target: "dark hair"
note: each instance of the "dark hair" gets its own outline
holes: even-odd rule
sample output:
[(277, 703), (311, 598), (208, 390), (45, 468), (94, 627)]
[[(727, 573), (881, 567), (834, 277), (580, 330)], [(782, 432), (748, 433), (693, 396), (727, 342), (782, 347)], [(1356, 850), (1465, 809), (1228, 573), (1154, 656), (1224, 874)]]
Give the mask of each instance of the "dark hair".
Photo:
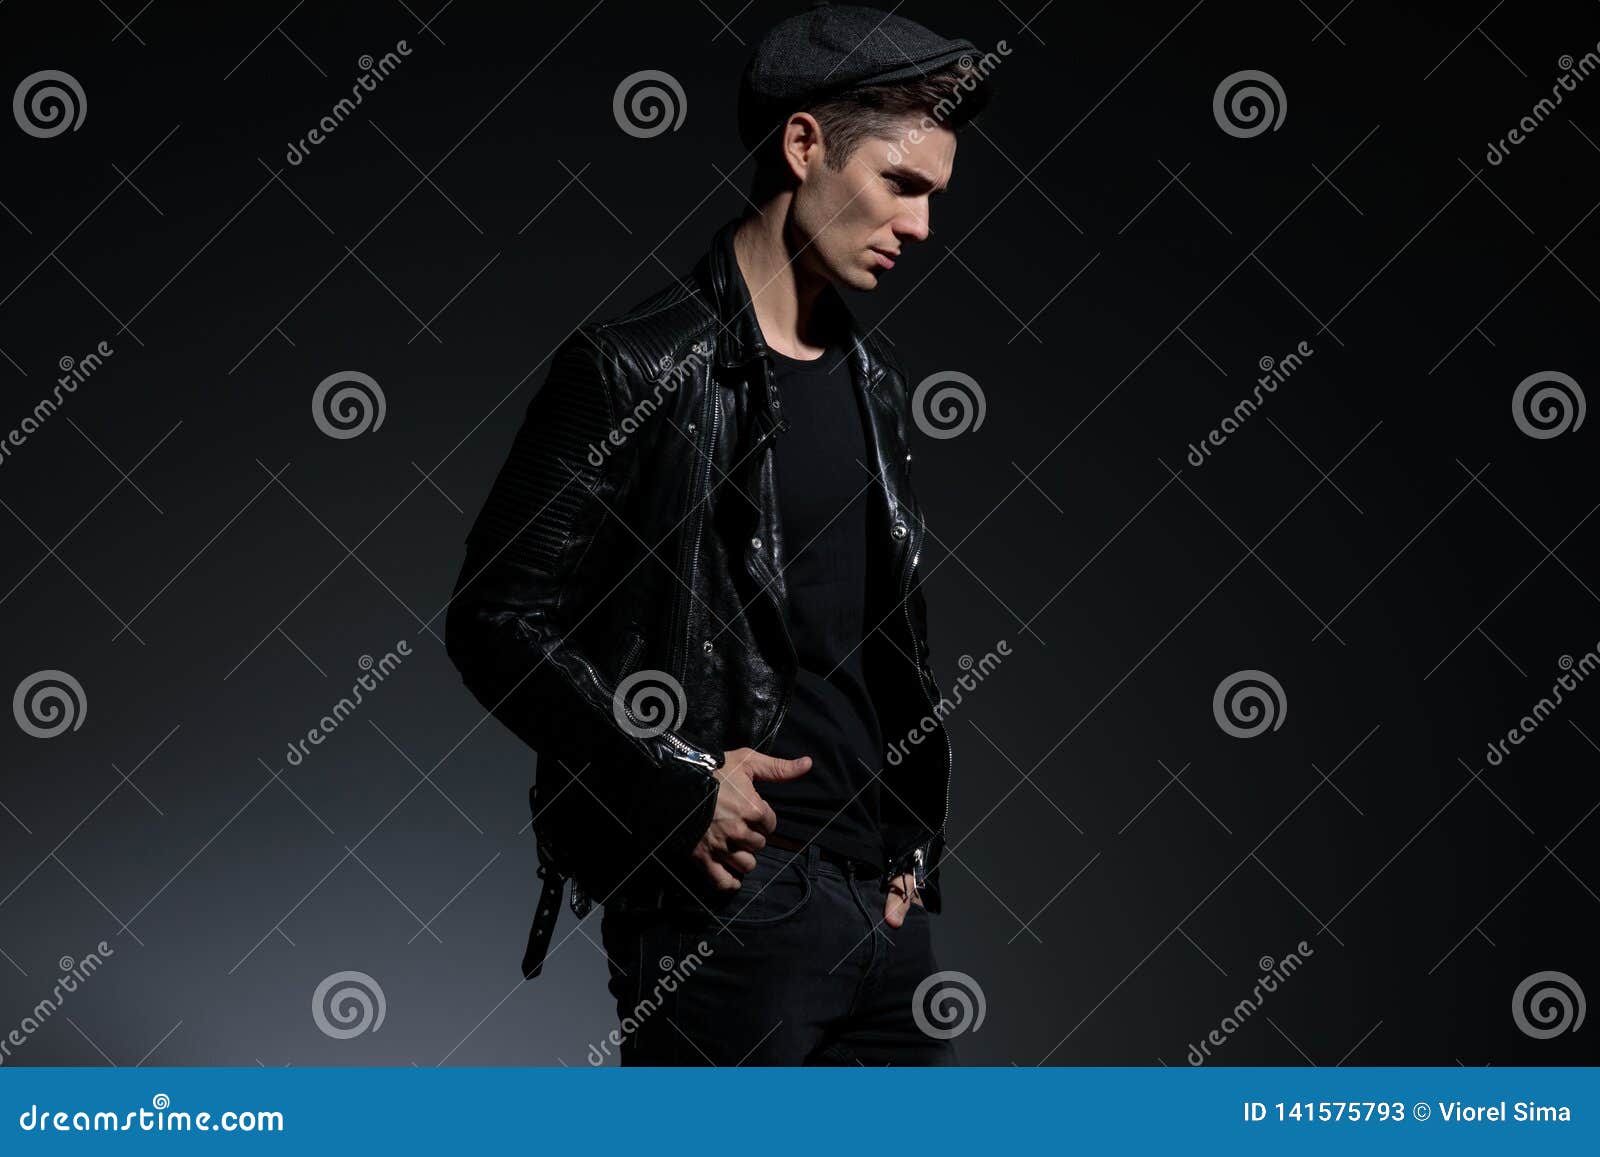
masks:
[[(975, 117), (988, 101), (987, 62), (976, 64), (968, 57), (912, 80), (847, 88), (796, 110), (810, 113), (818, 122), (826, 148), (825, 163), (830, 170), (841, 171), (862, 141), (871, 137), (892, 138), (900, 122), (907, 116), (920, 117), (922, 132), (940, 126), (956, 132)], [(780, 190), (792, 179), (782, 159), (781, 143), (769, 142), (758, 156), (751, 195), (760, 202)]]

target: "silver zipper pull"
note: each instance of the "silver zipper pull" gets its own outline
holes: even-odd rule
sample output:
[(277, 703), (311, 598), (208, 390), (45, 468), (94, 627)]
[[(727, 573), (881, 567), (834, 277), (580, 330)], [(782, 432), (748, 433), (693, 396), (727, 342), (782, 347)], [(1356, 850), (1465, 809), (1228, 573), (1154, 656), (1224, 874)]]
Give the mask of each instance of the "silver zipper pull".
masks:
[(714, 771), (722, 765), (715, 755), (708, 753), (700, 753), (693, 755), (685, 754), (678, 756), (681, 761), (699, 766), (708, 771)]

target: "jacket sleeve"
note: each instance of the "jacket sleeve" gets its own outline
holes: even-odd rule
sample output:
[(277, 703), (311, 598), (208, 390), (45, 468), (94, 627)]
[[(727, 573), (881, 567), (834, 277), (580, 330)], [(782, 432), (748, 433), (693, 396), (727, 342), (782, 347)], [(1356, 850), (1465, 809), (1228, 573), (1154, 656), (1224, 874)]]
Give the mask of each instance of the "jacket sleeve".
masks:
[(628, 404), (627, 372), (599, 329), (585, 328), (573, 333), (556, 352), (546, 383), (532, 399), (510, 451), (466, 540), (466, 556), (446, 617), (446, 651), (474, 697), (521, 740), (547, 756), (573, 757), (589, 765), (591, 776), (628, 777), (605, 794), (630, 801), (622, 821), (646, 851), (686, 856), (709, 825), (716, 801), (722, 753), (701, 751), (670, 729), (656, 733), (628, 716), (603, 670), (572, 641), (573, 631), (595, 607), (579, 597), (580, 590), (604, 600), (621, 574), (576, 584), (577, 571), (610, 517), (625, 510), (638, 483), (638, 434), (618, 442), (610, 438)]

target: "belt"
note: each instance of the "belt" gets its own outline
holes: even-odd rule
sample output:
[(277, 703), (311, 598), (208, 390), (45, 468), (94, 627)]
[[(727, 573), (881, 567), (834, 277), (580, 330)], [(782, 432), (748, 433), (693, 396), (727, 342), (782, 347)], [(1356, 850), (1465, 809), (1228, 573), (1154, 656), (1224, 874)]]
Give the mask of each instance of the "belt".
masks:
[[(680, 907), (686, 911), (705, 911), (704, 900), (692, 899), (680, 883), (666, 883), (656, 880), (643, 880), (613, 894), (606, 902), (607, 911), (636, 911), (653, 912), (665, 907)], [(813, 843), (770, 834), (766, 839), (766, 846), (802, 854), (814, 847), (818, 858), (836, 865), (859, 878), (874, 878), (882, 874), (881, 866)], [(535, 946), (548, 942), (549, 934), (560, 899), (559, 878), (546, 878), (545, 889), (554, 893), (547, 903), (546, 893), (541, 893), (538, 914), (546, 920), (544, 927), (537, 918), (524, 965), (524, 975), (537, 975), (536, 967), (543, 959), (543, 950)]]
[(773, 834), (765, 837), (766, 845), (794, 852), (803, 852), (815, 845), (819, 859), (833, 863), (858, 875), (878, 875), (880, 870), (877, 866), (868, 861), (833, 850), (810, 841), (803, 841)]
[(540, 976), (560, 908), (566, 877), (549, 870), (542, 862), (536, 873), (542, 882), (535, 914), (531, 923), (528, 939), (521, 965), (521, 970), (525, 980)]

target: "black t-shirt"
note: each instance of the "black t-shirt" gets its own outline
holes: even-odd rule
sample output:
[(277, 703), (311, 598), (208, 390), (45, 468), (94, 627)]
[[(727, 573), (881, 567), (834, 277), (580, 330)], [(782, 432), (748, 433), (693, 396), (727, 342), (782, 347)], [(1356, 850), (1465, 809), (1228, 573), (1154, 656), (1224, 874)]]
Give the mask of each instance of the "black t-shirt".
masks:
[(786, 758), (811, 755), (812, 769), (794, 781), (760, 784), (758, 790), (778, 815), (777, 833), (883, 866), (884, 850), (880, 824), (881, 731), (862, 673), (867, 577), (868, 502), (873, 477), (863, 465), (870, 462), (862, 416), (845, 351), (830, 347), (820, 358), (804, 362), (773, 352), (775, 379), (788, 429), (775, 440), (775, 471), (783, 538), (783, 571), (789, 602), (789, 630), (797, 651), (799, 668), (785, 718), (767, 753)]

